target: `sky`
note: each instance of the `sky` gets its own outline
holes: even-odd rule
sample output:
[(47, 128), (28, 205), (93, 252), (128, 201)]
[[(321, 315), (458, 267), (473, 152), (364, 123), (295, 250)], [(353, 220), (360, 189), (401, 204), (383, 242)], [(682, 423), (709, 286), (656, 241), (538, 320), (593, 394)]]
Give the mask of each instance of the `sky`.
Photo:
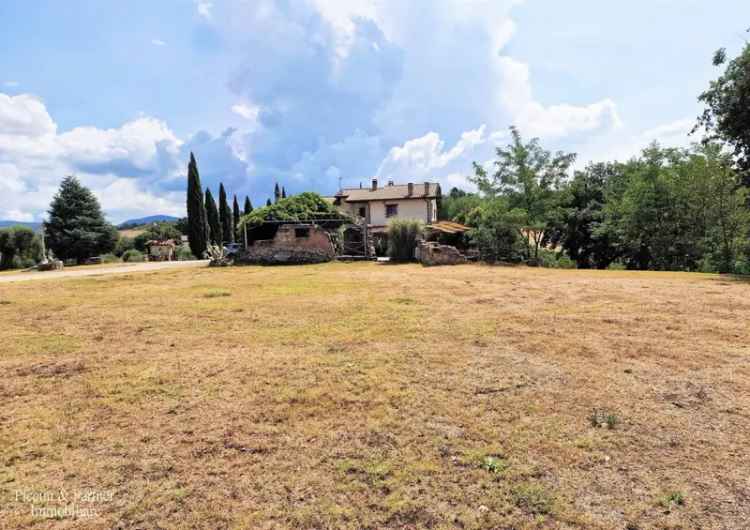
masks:
[(491, 163), (496, 146), (506, 145), (510, 125), (517, 126), (525, 138), (539, 137), (546, 149), (577, 152), (579, 168), (591, 161), (629, 159), (654, 140), (669, 146), (686, 146), (698, 138), (687, 136), (701, 108), (696, 98), (721, 71), (710, 64), (714, 50), (723, 47), (736, 56), (750, 36), (750, 2), (743, 0), (632, 0), (625, 2), (534, 0), (228, 0), (33, 1), (8, 0), (0, 4), (0, 219), (40, 221), (63, 177), (73, 173), (96, 194), (112, 222), (153, 214), (184, 215), (187, 159), (194, 151), (203, 183), (216, 191), (220, 182), (242, 202), (247, 194), (255, 205), (264, 204), (278, 181), (290, 194), (309, 190), (332, 195), (340, 186), (367, 185), (371, 178), (401, 182), (439, 181), (445, 190), (453, 186), (470, 189), (471, 162)]

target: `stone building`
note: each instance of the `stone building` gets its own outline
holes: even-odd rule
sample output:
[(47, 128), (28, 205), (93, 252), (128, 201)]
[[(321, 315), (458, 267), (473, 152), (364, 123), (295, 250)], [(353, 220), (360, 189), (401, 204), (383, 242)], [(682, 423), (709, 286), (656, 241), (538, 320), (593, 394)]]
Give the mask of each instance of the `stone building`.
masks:
[(245, 264), (290, 264), (319, 263), (333, 260), (336, 255), (336, 251), (329, 233), (319, 225), (312, 223), (278, 222), (268, 222), (261, 225), (247, 230), (247, 245), (237, 255), (234, 263)]

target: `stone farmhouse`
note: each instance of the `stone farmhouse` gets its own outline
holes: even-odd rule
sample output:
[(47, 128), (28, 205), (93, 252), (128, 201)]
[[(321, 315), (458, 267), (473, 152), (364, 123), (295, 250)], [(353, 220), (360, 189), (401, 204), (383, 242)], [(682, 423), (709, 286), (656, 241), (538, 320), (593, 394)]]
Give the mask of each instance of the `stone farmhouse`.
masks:
[(345, 211), (364, 220), (370, 233), (385, 232), (389, 220), (394, 218), (422, 220), (426, 225), (436, 222), (438, 215), (438, 207), (441, 196), (440, 184), (430, 182), (418, 183), (396, 184), (391, 180), (384, 186), (379, 186), (377, 179), (373, 178), (369, 188), (345, 188), (340, 190), (333, 199), (334, 204)]

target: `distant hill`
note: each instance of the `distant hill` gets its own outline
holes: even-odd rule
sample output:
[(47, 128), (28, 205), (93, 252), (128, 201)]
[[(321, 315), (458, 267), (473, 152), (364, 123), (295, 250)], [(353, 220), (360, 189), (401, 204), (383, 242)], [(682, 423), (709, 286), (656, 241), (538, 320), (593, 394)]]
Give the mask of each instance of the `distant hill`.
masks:
[(179, 218), (173, 216), (165, 215), (154, 215), (141, 218), (133, 219), (128, 220), (121, 223), (116, 227), (119, 229), (124, 229), (131, 228), (148, 224), (158, 222), (173, 222), (178, 220)]
[(4, 228), (12, 226), (19, 226), (17, 225), (24, 226), (30, 228), (35, 231), (39, 231), (41, 227), (41, 223), (37, 222), (24, 222), (8, 220), (0, 220), (0, 228)]

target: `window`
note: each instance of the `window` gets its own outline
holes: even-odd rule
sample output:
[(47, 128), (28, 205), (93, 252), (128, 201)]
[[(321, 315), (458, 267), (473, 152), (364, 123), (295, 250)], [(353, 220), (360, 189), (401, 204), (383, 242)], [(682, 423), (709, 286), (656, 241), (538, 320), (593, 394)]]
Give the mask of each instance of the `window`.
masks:
[(306, 227), (302, 227), (298, 228), (295, 228), (295, 237), (298, 238), (308, 238), (310, 233), (310, 228)]
[(360, 207), (358, 211), (358, 215), (363, 218), (366, 217), (366, 208), (364, 207)]
[(398, 215), (398, 205), (396, 204), (387, 204), (385, 205), (386, 213), (385, 211), (386, 218), (394, 217)]

